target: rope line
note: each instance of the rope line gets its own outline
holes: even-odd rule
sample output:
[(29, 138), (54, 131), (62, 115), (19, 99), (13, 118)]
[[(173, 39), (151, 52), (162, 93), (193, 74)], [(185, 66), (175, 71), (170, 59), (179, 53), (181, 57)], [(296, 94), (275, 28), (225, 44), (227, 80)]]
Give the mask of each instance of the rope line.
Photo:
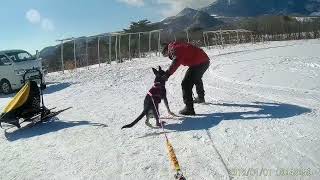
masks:
[(164, 134), (166, 140), (166, 144), (167, 146), (168, 152), (172, 165), (176, 171), (175, 178), (175, 179), (180, 180), (186, 180), (181, 171), (181, 169), (177, 158), (172, 145), (169, 141), (169, 139), (163, 125), (163, 121), (160, 119), (160, 115), (157, 109), (155, 104), (151, 93), (149, 92), (148, 91), (148, 96), (149, 94), (151, 98), (154, 106), (154, 108), (156, 112), (162, 128), (162, 130)]

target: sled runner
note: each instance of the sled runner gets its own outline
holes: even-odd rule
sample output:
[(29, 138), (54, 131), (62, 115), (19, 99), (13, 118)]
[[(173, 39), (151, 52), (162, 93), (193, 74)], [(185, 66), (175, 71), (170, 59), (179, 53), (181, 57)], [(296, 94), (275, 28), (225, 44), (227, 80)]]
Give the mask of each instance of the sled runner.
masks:
[[(53, 111), (55, 108), (48, 109), (44, 104), (43, 95), (43, 90), (47, 87), (43, 82), (43, 75), (40, 70), (36, 69), (32, 69), (27, 71), (26, 71), (23, 77), (23, 81), (24, 85), (20, 90), (9, 103), (6, 107), (3, 112), (0, 116), (0, 126), (2, 129), (2, 123), (11, 124), (18, 128), (21, 128), (22, 123), (27, 122), (31, 125), (37, 124), (48, 120), (66, 110), (70, 109), (71, 107), (56, 111)], [(39, 81), (40, 87), (38, 87), (37, 81)]]

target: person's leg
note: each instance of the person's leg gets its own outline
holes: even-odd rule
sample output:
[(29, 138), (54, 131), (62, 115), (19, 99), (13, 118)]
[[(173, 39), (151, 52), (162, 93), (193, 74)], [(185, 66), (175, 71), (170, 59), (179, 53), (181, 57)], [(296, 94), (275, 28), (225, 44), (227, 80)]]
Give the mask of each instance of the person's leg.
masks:
[(198, 95), (194, 102), (196, 103), (200, 103), (205, 102), (204, 98), (205, 94), (205, 92), (203, 84), (202, 78), (204, 74), (208, 68), (210, 64), (209, 62), (195, 67), (193, 67), (194, 69), (194, 82), (196, 87), (196, 91)]
[(199, 79), (198, 79), (195, 81), (196, 91), (198, 95), (198, 98), (203, 99), (204, 99), (205, 93), (202, 79), (203, 78)]
[(189, 68), (186, 73), (184, 79), (182, 80), (181, 87), (182, 85), (183, 100), (185, 104), (189, 104), (193, 101), (192, 96), (192, 90), (194, 83), (193, 79), (193, 75), (194, 73), (192, 68)]
[(184, 109), (180, 111), (180, 114), (191, 115), (195, 114), (194, 111), (193, 104), (192, 89), (194, 85), (194, 70), (191, 68), (189, 68), (186, 73), (184, 79), (182, 80), (181, 87), (182, 85), (183, 100), (185, 104), (186, 105)]

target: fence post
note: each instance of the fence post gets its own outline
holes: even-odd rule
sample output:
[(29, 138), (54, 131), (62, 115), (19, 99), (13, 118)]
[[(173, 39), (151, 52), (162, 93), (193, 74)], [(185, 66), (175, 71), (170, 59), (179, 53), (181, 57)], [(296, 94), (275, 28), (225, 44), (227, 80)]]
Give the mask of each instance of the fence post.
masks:
[(73, 40), (74, 48), (73, 46), (74, 56), (74, 61), (75, 69), (77, 69), (76, 55), (76, 41), (74, 37)]
[(239, 44), (239, 34), (237, 30), (237, 44)]
[(222, 31), (220, 29), (220, 32), (221, 44), (224, 49), (224, 44), (223, 40)]
[(129, 34), (129, 43), (128, 41), (129, 45), (128, 44), (129, 51), (129, 60), (131, 60), (131, 34)]
[(205, 47), (207, 48), (206, 40), (205, 35), (206, 32), (203, 32), (203, 38)]
[(206, 33), (206, 37), (207, 41), (208, 49), (212, 49), (211, 48), (210, 42), (209, 33)]
[(252, 44), (254, 43), (254, 39), (252, 33), (250, 33), (251, 40)]
[(112, 37), (113, 36), (109, 35), (109, 61), (110, 65), (111, 63), (112, 53), (111, 55), (112, 51), (111, 53), (112, 49)]
[(139, 32), (139, 40), (138, 44), (139, 52), (139, 58), (141, 58), (141, 34)]
[(88, 60), (89, 62), (88, 57), (89, 59), (88, 54), (88, 39), (86, 36), (86, 59), (87, 65), (87, 69), (89, 69), (89, 63)]
[(121, 55), (121, 33), (119, 36), (119, 41), (118, 39), (119, 43), (119, 56), (118, 54), (119, 58), (119, 62), (121, 63), (122, 62)]
[(158, 45), (159, 56), (161, 56), (161, 31), (159, 31)]
[(98, 53), (97, 51), (98, 55), (98, 59), (99, 66), (100, 68), (100, 37), (98, 37), (98, 42), (97, 47)]
[(218, 46), (218, 42), (219, 38), (217, 34), (218, 33), (214, 33), (215, 39), (215, 45)]
[(118, 39), (116, 34), (115, 37), (116, 38), (115, 41), (115, 59), (117, 63), (118, 61), (118, 54), (117, 50), (118, 48), (117, 47)]
[(61, 62), (62, 64), (61, 69), (64, 74), (64, 65), (63, 52), (63, 39), (61, 42)]
[(151, 30), (149, 33), (149, 52), (151, 58)]

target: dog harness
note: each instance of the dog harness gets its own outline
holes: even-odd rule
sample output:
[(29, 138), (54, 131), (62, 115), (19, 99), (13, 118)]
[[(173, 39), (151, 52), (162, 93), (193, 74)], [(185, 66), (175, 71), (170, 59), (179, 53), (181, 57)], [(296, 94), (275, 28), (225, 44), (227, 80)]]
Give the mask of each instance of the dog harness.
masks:
[(166, 91), (163, 85), (160, 84), (162, 83), (156, 82), (155, 83), (151, 89), (149, 90), (147, 94), (151, 97), (153, 98), (154, 102), (158, 104), (159, 103), (161, 102), (161, 97), (163, 97), (165, 95)]

